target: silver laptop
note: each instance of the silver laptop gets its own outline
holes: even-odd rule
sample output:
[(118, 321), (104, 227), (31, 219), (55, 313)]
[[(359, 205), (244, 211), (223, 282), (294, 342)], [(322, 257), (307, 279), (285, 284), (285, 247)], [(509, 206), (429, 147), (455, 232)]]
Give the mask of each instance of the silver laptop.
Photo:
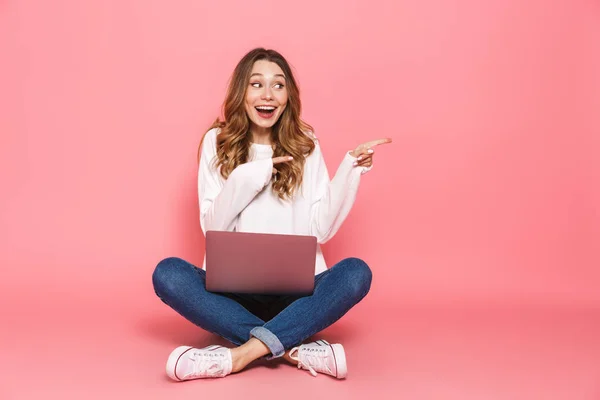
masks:
[(317, 240), (315, 236), (271, 234), (219, 231), (206, 231), (206, 290), (213, 292), (243, 293), (281, 295), (309, 295), (313, 293)]

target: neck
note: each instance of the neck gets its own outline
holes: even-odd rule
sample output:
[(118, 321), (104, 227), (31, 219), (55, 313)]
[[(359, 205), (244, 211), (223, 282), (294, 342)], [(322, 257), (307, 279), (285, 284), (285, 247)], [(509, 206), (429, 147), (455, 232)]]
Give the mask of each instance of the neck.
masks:
[(251, 127), (252, 142), (256, 144), (264, 144), (268, 145), (271, 144), (271, 140), (272, 128), (254, 127), (252, 129)]

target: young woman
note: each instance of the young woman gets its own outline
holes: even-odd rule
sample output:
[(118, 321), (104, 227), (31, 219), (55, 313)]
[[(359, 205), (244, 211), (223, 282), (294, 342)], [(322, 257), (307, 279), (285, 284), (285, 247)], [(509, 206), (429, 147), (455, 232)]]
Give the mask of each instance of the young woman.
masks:
[[(298, 87), (288, 62), (276, 51), (257, 48), (245, 55), (235, 68), (224, 103), (224, 121), (217, 120), (203, 138), (201, 144), (198, 183), (201, 227), (204, 233), (208, 230), (307, 235), (317, 236), (318, 243), (324, 243), (335, 235), (352, 207), (362, 175), (371, 169), (375, 146), (391, 142), (391, 138), (367, 142), (346, 153), (334, 177), (330, 180), (320, 147), (311, 127), (300, 119), (301, 105)], [(318, 371), (343, 379), (348, 372), (342, 344), (330, 344), (323, 340), (302, 345), (303, 341), (334, 323), (363, 298), (370, 289), (371, 271), (365, 262), (356, 258), (347, 258), (328, 269), (319, 246), (316, 260), (314, 293), (310, 297), (225, 294), (207, 292), (205, 288), (205, 265), (200, 269), (179, 258), (167, 258), (158, 264), (153, 274), (154, 289), (160, 299), (194, 324), (226, 339), (238, 347), (228, 348), (216, 345), (200, 349), (187, 346), (178, 347), (169, 356), (166, 367), (168, 376), (177, 381), (211, 377), (222, 377), (242, 370), (251, 362), (262, 357), (269, 359), (281, 357), (316, 376)]]

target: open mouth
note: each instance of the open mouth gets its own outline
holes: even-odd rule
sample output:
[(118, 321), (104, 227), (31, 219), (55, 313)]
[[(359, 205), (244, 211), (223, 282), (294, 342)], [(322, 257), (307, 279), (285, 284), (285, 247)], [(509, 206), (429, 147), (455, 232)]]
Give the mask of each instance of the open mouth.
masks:
[(270, 118), (274, 115), (277, 108), (278, 107), (270, 106), (258, 106), (254, 108), (256, 109), (259, 116), (266, 119)]

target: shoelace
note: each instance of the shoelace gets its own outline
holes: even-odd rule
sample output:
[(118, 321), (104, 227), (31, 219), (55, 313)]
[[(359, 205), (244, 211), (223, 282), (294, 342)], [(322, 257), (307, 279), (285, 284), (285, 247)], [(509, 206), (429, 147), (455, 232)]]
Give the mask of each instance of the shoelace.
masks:
[(294, 348), (290, 353), (290, 357), (298, 362), (298, 367), (300, 370), (303, 366), (308, 370), (313, 377), (315, 377), (319, 374), (317, 374), (316, 370), (319, 370), (320, 372), (327, 371), (334, 376), (333, 371), (329, 368), (327, 364), (326, 357), (322, 357), (310, 355), (305, 355), (303, 362), (299, 357), (295, 357), (291, 355), (297, 348)]
[(184, 378), (203, 377), (217, 377), (222, 375), (224, 370), (223, 365), (223, 360), (219, 360), (209, 359), (204, 357), (199, 353), (193, 353), (194, 359), (190, 354), (190, 360), (193, 361), (193, 366), (192, 371), (184, 376)]

